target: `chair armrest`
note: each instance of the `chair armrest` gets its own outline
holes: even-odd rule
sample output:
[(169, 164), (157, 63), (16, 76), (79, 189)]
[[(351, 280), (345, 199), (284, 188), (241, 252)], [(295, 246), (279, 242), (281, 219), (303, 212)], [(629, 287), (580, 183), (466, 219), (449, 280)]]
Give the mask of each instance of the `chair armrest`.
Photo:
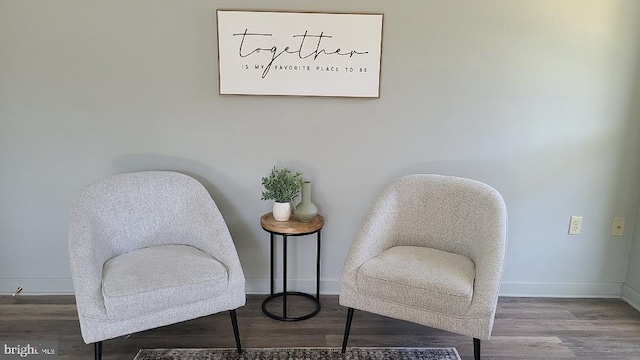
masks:
[(506, 253), (507, 239), (508, 232), (507, 227), (507, 213), (503, 198), (495, 191), (496, 200), (487, 203), (495, 205), (486, 209), (488, 215), (483, 219), (482, 224), (477, 230), (478, 231), (476, 241), (472, 242), (472, 258), (476, 267), (476, 274), (473, 298), (469, 310), (469, 314), (486, 314), (489, 312), (495, 312)]
[(230, 287), (241, 282), (244, 286), (245, 279), (243, 271), (238, 255), (237, 250), (225, 221), (217, 206), (213, 200), (207, 203), (207, 223), (202, 228), (205, 233), (203, 237), (190, 244), (206, 252), (220, 262), (226, 267), (228, 274)]
[(102, 268), (104, 263), (113, 256), (108, 243), (98, 241), (95, 236), (100, 230), (93, 227), (89, 218), (89, 208), (82, 203), (82, 199), (77, 199), (70, 216), (68, 245), (71, 274), (75, 290), (77, 307), (79, 315), (94, 318), (106, 318), (106, 312), (102, 295)]
[(364, 263), (372, 259), (391, 247), (395, 245), (396, 239), (394, 228), (397, 223), (396, 199), (392, 196), (387, 196), (386, 192), (383, 192), (372, 205), (364, 219), (350, 247), (343, 270), (341, 281), (343, 284), (356, 288), (357, 271)]

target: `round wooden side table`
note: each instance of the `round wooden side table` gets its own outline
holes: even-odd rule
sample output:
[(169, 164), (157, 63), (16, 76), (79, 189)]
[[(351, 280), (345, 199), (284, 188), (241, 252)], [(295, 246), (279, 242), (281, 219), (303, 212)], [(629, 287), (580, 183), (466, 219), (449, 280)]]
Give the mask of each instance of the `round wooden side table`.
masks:
[[(264, 314), (276, 320), (283, 321), (298, 321), (308, 319), (316, 315), (320, 310), (320, 261), (321, 239), (321, 231), (324, 224), (324, 216), (318, 215), (309, 222), (300, 222), (293, 213), (289, 221), (276, 221), (273, 217), (273, 213), (267, 213), (261, 217), (260, 222), (263, 229), (270, 233), (270, 295), (262, 302), (262, 310)], [(295, 237), (314, 234), (317, 234), (317, 251), (316, 274), (316, 291), (315, 298), (313, 295), (296, 291), (287, 291), (287, 240), (291, 235)], [(287, 315), (287, 296), (298, 296), (307, 298), (312, 300), (316, 305), (314, 310), (306, 315), (291, 317)], [(274, 293), (275, 283), (275, 235), (281, 235), (283, 239), (283, 291), (279, 293)], [(266, 309), (266, 304), (277, 297), (282, 297), (282, 315), (274, 314)]]

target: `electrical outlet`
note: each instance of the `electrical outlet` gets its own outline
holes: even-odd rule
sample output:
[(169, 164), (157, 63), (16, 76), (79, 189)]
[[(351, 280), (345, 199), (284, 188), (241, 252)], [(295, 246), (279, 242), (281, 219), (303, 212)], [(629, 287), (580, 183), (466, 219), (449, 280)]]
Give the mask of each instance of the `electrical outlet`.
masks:
[(611, 230), (611, 235), (616, 236), (623, 236), (624, 234), (625, 218), (620, 217), (616, 217), (613, 221), (612, 232)]
[(568, 234), (573, 235), (577, 235), (581, 234), (582, 220), (583, 218), (580, 216), (571, 216)]

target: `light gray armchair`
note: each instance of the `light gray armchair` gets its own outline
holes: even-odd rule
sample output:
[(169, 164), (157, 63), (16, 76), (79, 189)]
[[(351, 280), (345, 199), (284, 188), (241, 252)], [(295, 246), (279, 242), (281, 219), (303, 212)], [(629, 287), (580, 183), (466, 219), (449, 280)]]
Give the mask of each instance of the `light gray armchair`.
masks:
[(124, 174), (106, 178), (89, 186), (77, 196), (71, 212), (69, 231), (69, 248), (70, 262), (82, 335), (85, 343), (95, 343), (95, 359), (101, 359), (102, 341), (120, 336), (229, 310), (231, 317), (238, 353), (241, 349), (235, 309), (246, 304), (245, 279), (235, 247), (225, 222), (216, 205), (204, 187), (195, 179), (180, 173), (164, 171), (150, 171)]
[(488, 340), (492, 330), (507, 241), (507, 212), (502, 196), (488, 185), (469, 179), (445, 176), (420, 174), (398, 178), (385, 188), (367, 214), (350, 248), (341, 279), (340, 304), (349, 308), (343, 342), (342, 352), (346, 348), (354, 310), (361, 310), (473, 337), (475, 359), (480, 359), (480, 340)]

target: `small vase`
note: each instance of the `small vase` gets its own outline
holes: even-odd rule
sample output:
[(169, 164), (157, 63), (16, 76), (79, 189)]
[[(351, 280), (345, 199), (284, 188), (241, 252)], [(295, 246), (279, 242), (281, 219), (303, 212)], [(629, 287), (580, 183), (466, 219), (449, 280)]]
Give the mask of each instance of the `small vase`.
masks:
[(291, 215), (291, 203), (289, 202), (282, 203), (278, 202), (274, 202), (273, 211), (273, 216), (276, 221), (288, 221)]
[(297, 205), (295, 210), (295, 214), (298, 219), (303, 222), (309, 222), (314, 219), (318, 212), (316, 205), (311, 201), (311, 181), (305, 181), (302, 186), (302, 198), (301, 202)]

